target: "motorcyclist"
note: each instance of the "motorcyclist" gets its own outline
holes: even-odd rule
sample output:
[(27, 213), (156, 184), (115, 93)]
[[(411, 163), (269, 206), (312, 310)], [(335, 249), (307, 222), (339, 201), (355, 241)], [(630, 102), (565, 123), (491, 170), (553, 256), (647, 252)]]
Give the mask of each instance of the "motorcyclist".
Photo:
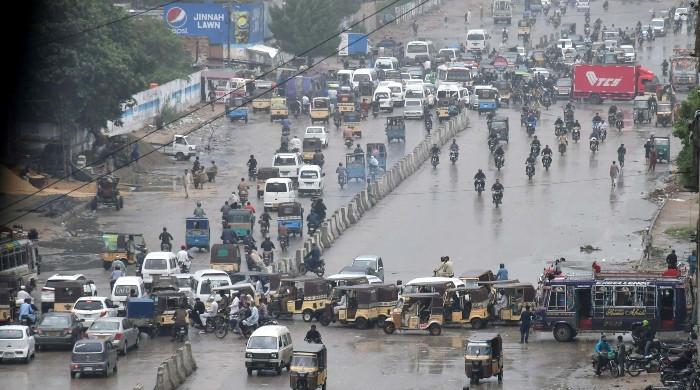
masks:
[(498, 145), (498, 146), (494, 152), (495, 157), (504, 157), (505, 152), (504, 151), (502, 147), (502, 145)]
[(257, 161), (254, 156), (255, 155), (251, 154), (249, 159), (247, 162), (248, 170), (249, 174), (251, 174), (256, 171), (257, 167)]
[(456, 139), (453, 139), (452, 144), (450, 146), (450, 151), (454, 151), (457, 152), (459, 151), (459, 147), (457, 143), (456, 144)]
[(292, 139), (290, 140), (289, 145), (290, 150), (294, 152), (298, 152), (300, 151), (302, 147), (302, 143), (301, 139), (298, 138), (298, 136), (294, 135)]
[(260, 218), (261, 224), (266, 226), (268, 231), (269, 231), (270, 226), (270, 222), (272, 219), (272, 218), (269, 213), (265, 210), (264, 210), (263, 214), (261, 214)]
[(655, 337), (655, 331), (652, 327), (648, 320), (643, 320), (642, 325), (641, 344), (644, 348), (644, 356), (648, 356)]
[(215, 301), (214, 296), (210, 296), (208, 299), (209, 306), (209, 310), (205, 312), (200, 314), (200, 320), (203, 326), (206, 326), (207, 320), (209, 318), (214, 318), (218, 313), (218, 304), (216, 300)]
[(320, 149), (316, 149), (316, 150), (313, 156), (313, 163), (314, 165), (318, 165), (319, 167), (323, 167), (324, 161), (324, 156)]
[(526, 166), (532, 165), (534, 168), (535, 163), (535, 159), (533, 155), (529, 155), (526, 159), (525, 164), (526, 162)]
[(307, 270), (314, 270), (318, 268), (320, 264), (321, 258), (321, 253), (317, 243), (313, 243), (310, 252), (306, 255), (304, 260)]
[(347, 175), (347, 171), (342, 162), (341, 161), (338, 165), (338, 166), (335, 171), (339, 178), (339, 181), (342, 176), (344, 182)]
[(531, 143), (531, 149), (534, 147), (538, 153), (538, 155), (541, 147), (541, 143), (537, 136), (535, 135)]
[(204, 210), (200, 201), (197, 201), (196, 206), (193, 212), (193, 215), (196, 217), (203, 218), (206, 214)]
[(563, 127), (564, 125), (564, 123), (560, 116), (558, 117), (554, 124), (555, 124), (555, 128), (559, 127)]
[(246, 306), (250, 311), (250, 315), (241, 322), (240, 326), (243, 333), (246, 333), (247, 328), (254, 328), (258, 326), (259, 317), (259, 313), (258, 309), (255, 304), (250, 302), (246, 302)]
[(484, 184), (485, 184), (486, 175), (483, 173), (482, 169), (478, 169), (478, 170), (474, 177), (474, 183), (475, 189), (476, 191), (479, 184), (479, 183)]
[(596, 375), (600, 375), (602, 367), (608, 363), (608, 354), (612, 349), (608, 343), (605, 335), (602, 335), (600, 339), (595, 346), (595, 350), (597, 362), (596, 369)]
[(173, 239), (172, 235), (168, 232), (166, 227), (163, 227), (162, 232), (159, 236), (159, 240), (161, 241), (161, 248), (166, 247), (167, 247), (169, 251), (171, 247), (172, 248), (171, 242)]
[(568, 145), (568, 139), (566, 135), (567, 134), (562, 134), (558, 136), (558, 144), (560, 145), (565, 144), (563, 145)]
[(551, 158), (553, 153), (548, 144), (547, 144), (543, 150), (542, 150), (541, 154), (544, 158), (544, 156), (548, 156)]
[(308, 330), (307, 332), (304, 340), (310, 343), (316, 343), (321, 344), (322, 342), (322, 338), (320, 332), (317, 331), (316, 326), (317, 325), (311, 325), (309, 332)]
[(316, 212), (322, 218), (320, 219), (325, 219), (326, 215), (326, 212), (327, 208), (322, 199), (320, 197), (313, 200), (311, 208), (312, 208), (312, 211)]
[(497, 178), (494, 184), (493, 184), (491, 188), (492, 192), (500, 192), (501, 194), (504, 192), (504, 188), (502, 184), (500, 182), (498, 178)]
[(333, 113), (333, 119), (335, 124), (338, 125), (342, 122), (342, 113), (340, 112), (338, 107), (336, 107)]
[(533, 111), (531, 111), (528, 116), (526, 120), (527, 125), (531, 126), (534, 128), (536, 127), (537, 119)]
[(180, 328), (185, 328), (185, 334), (188, 334), (188, 325), (187, 318), (188, 314), (185, 302), (182, 302), (179, 307), (175, 309), (173, 316), (174, 323), (172, 333), (172, 340), (176, 340), (175, 339)]
[(440, 150), (437, 144), (432, 144), (430, 151), (430, 154), (433, 155), (438, 155), (440, 152)]
[(27, 287), (23, 285), (22, 285), (16, 295), (15, 305), (19, 307), (27, 298), (32, 299), (31, 294), (27, 291)]
[(26, 321), (29, 326), (35, 325), (36, 320), (36, 314), (35, 310), (32, 306), (31, 302), (32, 302), (31, 298), (25, 298), (23, 303), (19, 306), (19, 318), (20, 322)]
[(440, 258), (441, 264), (434, 271), (434, 275), (437, 277), (446, 277), (450, 278), (454, 277), (453, 265), (448, 256), (444, 256)]
[(572, 129), (580, 131), (581, 127), (580, 123), (579, 123), (578, 119), (576, 119), (573, 124), (572, 127)]
[(274, 259), (273, 250), (274, 249), (276, 249), (274, 243), (271, 241), (269, 236), (266, 236), (264, 241), (260, 244), (260, 247), (263, 251), (263, 257), (265, 257), (265, 255), (269, 253), (270, 259), (272, 260)]
[(187, 246), (183, 245), (182, 244), (180, 252), (179, 250), (176, 256), (178, 264), (182, 269), (183, 264), (187, 270), (189, 270), (191, 266), (191, 261), (192, 257), (187, 250)]
[(489, 134), (487, 144), (488, 142), (489, 148), (490, 148), (495, 145), (499, 141), (495, 132), (493, 132)]
[(307, 220), (308, 234), (312, 234), (312, 232), (320, 226), (322, 219), (320, 215), (314, 210), (313, 210), (307, 215)]
[(592, 122), (594, 126), (599, 123), (602, 122), (602, 118), (600, 116), (598, 112), (596, 112), (594, 118), (593, 116)]
[(245, 180), (245, 178), (241, 178), (241, 180), (237, 187), (238, 191), (240, 197), (242, 202), (244, 202), (244, 198), (247, 198), (248, 193), (249, 189), (249, 185)]
[(664, 76), (668, 74), (667, 73), (669, 65), (668, 61), (664, 57), (664, 59), (661, 65), (662, 67), (662, 71)]

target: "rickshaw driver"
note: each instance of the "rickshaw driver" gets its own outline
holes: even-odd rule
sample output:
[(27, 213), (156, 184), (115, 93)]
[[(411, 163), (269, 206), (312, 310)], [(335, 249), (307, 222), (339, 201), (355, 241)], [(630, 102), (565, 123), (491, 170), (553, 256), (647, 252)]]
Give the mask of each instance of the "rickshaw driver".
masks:
[(205, 216), (206, 214), (204, 210), (200, 201), (198, 201), (194, 210), (193, 213), (194, 216), (197, 217), (201, 218)]
[(364, 152), (359, 143), (356, 146), (356, 147), (353, 152), (354, 156), (355, 154), (355, 158), (356, 162), (359, 158), (358, 155), (360, 156), (364, 155)]

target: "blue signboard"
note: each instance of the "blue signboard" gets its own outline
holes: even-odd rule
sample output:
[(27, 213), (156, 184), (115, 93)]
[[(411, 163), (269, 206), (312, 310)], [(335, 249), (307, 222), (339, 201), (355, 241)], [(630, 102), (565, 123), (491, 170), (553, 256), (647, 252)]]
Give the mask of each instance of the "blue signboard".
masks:
[[(220, 4), (175, 3), (164, 7), (164, 20), (169, 28), (177, 35), (194, 36), (206, 36), (212, 44), (227, 44), (227, 32), (231, 33), (230, 42), (233, 47), (244, 47), (263, 42), (265, 25), (264, 20), (264, 8), (263, 3), (234, 5), (230, 7)], [(230, 19), (227, 16), (227, 11), (230, 11)], [(232, 19), (230, 29), (228, 23)]]

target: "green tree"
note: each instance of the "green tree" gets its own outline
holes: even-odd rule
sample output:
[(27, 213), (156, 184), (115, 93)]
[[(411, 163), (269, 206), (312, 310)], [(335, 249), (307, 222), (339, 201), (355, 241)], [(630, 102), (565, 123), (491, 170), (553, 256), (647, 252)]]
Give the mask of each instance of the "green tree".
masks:
[(270, 8), (271, 21), (269, 27), (283, 51), (292, 54), (299, 55), (314, 47), (310, 53), (303, 54), (307, 57), (312, 57), (322, 55), (328, 55), (338, 48), (340, 38), (336, 37), (315, 48), (321, 42), (338, 33), (340, 30), (343, 17), (351, 15), (359, 9), (359, 2), (355, 0), (287, 0), (283, 6), (274, 6)]
[(55, 123), (65, 128), (86, 128), (94, 130), (104, 127), (106, 121), (118, 118), (121, 113), (120, 104), (133, 94), (148, 87), (149, 82), (162, 83), (189, 74), (191, 60), (177, 39), (160, 21), (146, 18), (130, 18), (113, 23), (108, 23), (126, 15), (124, 11), (112, 6), (108, 1), (54, 0), (37, 7), (30, 29), (27, 52), (25, 56), (26, 71), (22, 73), (20, 103), (24, 110), (19, 114), (22, 119)]
[(694, 89), (688, 93), (687, 100), (682, 101), (673, 128), (673, 135), (681, 140), (683, 146), (677, 158), (676, 162), (681, 179), (681, 184), (687, 187), (698, 188), (698, 172), (693, 162), (693, 157), (694, 151), (691, 134), (691, 125), (695, 118), (695, 112), (700, 109), (700, 90)]

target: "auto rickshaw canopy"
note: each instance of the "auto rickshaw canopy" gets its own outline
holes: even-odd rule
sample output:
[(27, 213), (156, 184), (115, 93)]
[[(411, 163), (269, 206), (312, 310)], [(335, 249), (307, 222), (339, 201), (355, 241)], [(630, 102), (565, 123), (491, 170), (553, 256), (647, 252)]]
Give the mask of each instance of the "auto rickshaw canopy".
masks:
[(239, 249), (237, 245), (229, 244), (215, 244), (211, 246), (210, 259), (210, 263), (219, 263), (226, 264), (235, 263), (240, 265), (241, 261), (241, 257)]
[(278, 207), (278, 217), (299, 216), (303, 215), (303, 209), (301, 203), (297, 202), (283, 202)]

